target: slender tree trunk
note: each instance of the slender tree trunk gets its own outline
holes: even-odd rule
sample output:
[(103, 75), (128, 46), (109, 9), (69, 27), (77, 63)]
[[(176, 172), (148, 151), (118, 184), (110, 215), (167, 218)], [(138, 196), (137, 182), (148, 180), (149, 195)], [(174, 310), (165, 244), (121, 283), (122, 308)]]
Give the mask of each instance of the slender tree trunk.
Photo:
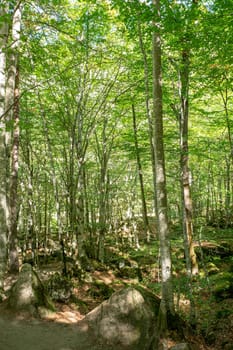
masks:
[(0, 25), (0, 299), (4, 289), (4, 276), (6, 268), (7, 252), (7, 219), (8, 213), (7, 214), (6, 182), (6, 176), (7, 162), (6, 158), (5, 135), (6, 130), (5, 127), (5, 94), (6, 72), (5, 73), (6, 65), (6, 54), (5, 54), (8, 32), (7, 18), (6, 17), (8, 8), (7, 1), (3, 1), (0, 7), (0, 16), (1, 20)]
[(14, 274), (19, 272), (19, 259), (18, 252), (17, 235), (18, 213), (18, 179), (19, 143), (19, 68), (17, 68), (16, 76), (15, 89), (14, 111), (13, 115), (14, 123), (12, 145), (12, 150), (11, 154), (12, 158), (11, 165), (10, 193), (10, 202), (9, 200), (10, 207), (9, 244), (9, 272)]
[(180, 148), (181, 156), (180, 154), (181, 176), (182, 195), (183, 209), (183, 223), (184, 245), (185, 249), (186, 265), (187, 271), (190, 276), (198, 273), (198, 267), (197, 260), (194, 248), (193, 239), (193, 220), (192, 218), (193, 210), (191, 194), (191, 175), (189, 167), (189, 158), (188, 135), (189, 104), (189, 53), (187, 50), (183, 50), (182, 55), (179, 84), (180, 108), (179, 116), (180, 130)]
[(172, 277), (172, 266), (168, 225), (167, 202), (166, 180), (163, 135), (163, 120), (162, 97), (162, 75), (161, 52), (160, 20), (160, 0), (153, 0), (156, 16), (154, 23), (153, 42), (153, 107), (154, 129), (155, 168), (156, 178), (156, 193), (157, 209), (158, 229), (160, 246), (161, 262), (162, 290), (162, 298), (160, 314), (161, 316), (161, 322), (160, 326), (161, 330), (161, 335), (166, 332), (167, 326), (167, 314), (174, 312)]
[(97, 251), (98, 259), (102, 262), (104, 262), (105, 256), (104, 245), (105, 247), (105, 236), (107, 228), (107, 224), (109, 224), (109, 178), (108, 165), (110, 156), (115, 138), (116, 122), (111, 123), (111, 119), (108, 113), (105, 112), (106, 105), (104, 105), (103, 116), (102, 116), (100, 132), (95, 131), (96, 151), (96, 157), (99, 165), (98, 188), (98, 214), (99, 220), (98, 253)]
[(105, 255), (104, 251), (104, 247), (106, 228), (106, 206), (107, 186), (107, 156), (106, 151), (105, 149), (101, 158), (100, 171), (99, 195), (99, 231), (98, 252), (98, 257), (99, 261), (104, 262)]
[(231, 216), (231, 161), (230, 163), (228, 159), (226, 159), (226, 171), (225, 190), (225, 214), (226, 218), (225, 221), (225, 225), (226, 227), (230, 226)]
[[(153, 123), (150, 110), (150, 97), (149, 76), (149, 72), (148, 61), (142, 34), (140, 19), (138, 22), (138, 27), (139, 43), (142, 56), (144, 65), (144, 74), (145, 96), (145, 103), (147, 119), (148, 123), (148, 127), (150, 144), (151, 154), (152, 170), (153, 176), (154, 192), (156, 192), (156, 184), (155, 163), (155, 156), (153, 138), (153, 134), (154, 132), (153, 127)], [(157, 211), (156, 194), (155, 196), (154, 194), (154, 207), (156, 213)], [(148, 237), (148, 240), (150, 240), (150, 237)]]
[(67, 178), (67, 186), (68, 186), (67, 190), (69, 198), (68, 197), (69, 203), (69, 217), (70, 229), (72, 233), (74, 233), (76, 229), (77, 208), (76, 207), (75, 198), (77, 186), (77, 177), (75, 174), (75, 165), (74, 167), (75, 159), (75, 139), (76, 125), (72, 125), (69, 137), (70, 139), (70, 147), (69, 154), (67, 157), (67, 163), (69, 171), (66, 173), (68, 173)]
[(106, 196), (105, 190), (106, 191), (105, 185), (106, 187), (105, 176), (106, 178), (105, 171), (107, 169), (102, 169), (101, 174), (100, 192), (99, 207), (99, 231), (98, 250), (98, 260), (102, 262), (103, 263), (105, 258), (104, 247), (106, 228), (106, 204), (105, 200)]
[(77, 219), (76, 234), (78, 246), (78, 258), (81, 264), (81, 266), (84, 270), (87, 266), (88, 260), (86, 249), (87, 238), (87, 234), (85, 230), (85, 224), (84, 226), (85, 221), (84, 204), (84, 186), (83, 169), (84, 165), (83, 163), (79, 171), (78, 183), (78, 187), (77, 189), (78, 195), (76, 200), (77, 214)]
[(107, 128), (107, 122), (108, 122), (106, 117), (104, 117), (103, 125), (102, 130), (101, 137), (100, 141), (98, 138), (97, 133), (95, 134), (96, 138), (97, 150), (97, 157), (99, 161), (100, 170), (98, 188), (99, 195), (98, 202), (99, 210), (98, 214), (99, 218), (99, 227), (98, 248), (98, 261), (104, 262), (105, 255), (104, 251), (104, 247), (106, 228), (106, 205), (107, 205), (106, 201), (108, 188), (107, 187), (107, 171), (108, 161), (107, 138), (106, 130)]
[(227, 131), (227, 135), (229, 144), (229, 148), (230, 150), (229, 155), (226, 159), (226, 195), (225, 202), (226, 222), (226, 226), (230, 220), (231, 196), (232, 194), (230, 188), (230, 182), (232, 170), (231, 170), (233, 162), (233, 147), (231, 122), (229, 112), (229, 100), (232, 96), (229, 96), (228, 85), (228, 78), (226, 74), (225, 73), (224, 79), (226, 84), (225, 91), (220, 90), (220, 94), (223, 102), (224, 108), (225, 116)]
[(136, 117), (135, 108), (134, 104), (132, 104), (132, 113), (133, 121), (134, 139), (136, 156), (138, 172), (140, 186), (141, 192), (142, 210), (143, 218), (144, 228), (147, 238), (149, 237), (148, 232), (150, 231), (147, 213), (147, 207), (146, 203), (144, 186), (143, 175), (141, 160), (138, 142), (137, 127)]
[(112, 142), (112, 138), (108, 144), (107, 128), (108, 124), (108, 119), (104, 114), (104, 118), (102, 128), (101, 136), (99, 137), (97, 133), (95, 133), (97, 152), (97, 158), (99, 162), (99, 169), (100, 175), (99, 173), (98, 190), (99, 194), (98, 199), (98, 208), (99, 226), (98, 249), (98, 257), (99, 261), (104, 262), (105, 255), (104, 248), (106, 229), (107, 211), (108, 183), (108, 175), (107, 177), (108, 169), (108, 163), (110, 152), (111, 152)]
[(26, 160), (28, 168), (28, 177), (26, 185), (27, 194), (26, 213), (27, 220), (26, 225), (26, 242), (28, 238), (32, 239), (34, 236), (36, 223), (35, 216), (35, 202), (33, 194), (34, 192), (34, 169), (33, 162), (34, 164), (33, 158), (33, 154), (29, 143), (25, 146), (27, 147), (26, 152)]
[[(18, 161), (19, 139), (19, 76), (18, 51), (20, 43), (21, 18), (22, 14), (22, 9), (21, 0), (18, 0), (15, 6), (12, 20), (11, 37), (12, 42), (8, 56), (8, 76), (6, 86), (6, 97), (5, 102), (7, 127), (6, 138), (7, 168), (7, 191), (9, 194), (8, 202), (9, 208), (9, 220), (8, 224), (9, 228), (9, 273), (18, 273), (19, 269), (19, 261), (17, 243), (17, 223), (18, 219), (17, 214), (18, 209), (17, 202), (18, 172)], [(13, 120), (13, 132), (11, 125)]]
[(54, 195), (56, 210), (56, 217), (58, 233), (58, 239), (60, 243), (63, 238), (63, 228), (61, 216), (61, 208), (59, 192), (58, 187), (58, 183), (56, 173), (55, 164), (53, 155), (52, 150), (50, 138), (49, 134), (49, 130), (47, 124), (45, 112), (44, 113), (43, 106), (40, 97), (38, 93), (38, 99), (40, 103), (40, 107), (42, 115), (45, 136), (48, 152), (48, 158), (50, 162), (51, 168), (51, 178), (53, 186)]
[[(7, 198), (9, 206), (14, 202), (9, 198), (10, 194), (11, 180), (11, 173), (12, 143), (12, 124), (14, 112), (15, 94), (16, 77), (17, 73), (18, 65), (20, 41), (21, 21), (22, 11), (22, 0), (18, 0), (15, 5), (12, 18), (12, 24), (10, 34), (8, 40), (8, 44), (9, 48), (7, 52), (7, 76), (6, 87), (5, 102), (6, 124), (6, 144), (7, 166), (7, 192), (8, 198)], [(9, 231), (12, 224), (8, 221), (9, 229)], [(9, 207), (9, 214), (10, 214), (11, 210)], [(8, 220), (12, 220), (9, 216)]]
[(76, 212), (77, 216), (76, 218), (77, 222), (76, 229), (76, 235), (78, 246), (78, 258), (81, 264), (81, 265), (85, 270), (88, 260), (86, 249), (87, 233), (84, 226), (85, 220), (84, 197), (84, 172), (83, 170), (85, 165), (84, 162), (85, 152), (86, 154), (87, 141), (84, 136), (84, 118), (83, 113), (81, 109), (81, 104), (79, 104), (75, 121), (75, 125), (77, 125), (77, 135), (74, 135), (75, 139), (74, 143), (76, 148), (77, 174), (77, 185), (76, 208)]

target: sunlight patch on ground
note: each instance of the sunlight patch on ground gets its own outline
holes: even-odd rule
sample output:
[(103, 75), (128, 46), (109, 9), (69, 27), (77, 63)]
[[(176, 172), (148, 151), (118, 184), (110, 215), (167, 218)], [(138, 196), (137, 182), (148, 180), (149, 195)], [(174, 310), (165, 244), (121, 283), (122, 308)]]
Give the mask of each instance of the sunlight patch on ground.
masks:
[(100, 280), (101, 280), (106, 284), (111, 284), (116, 278), (116, 276), (112, 273), (114, 272), (110, 271), (104, 272), (96, 271), (94, 272), (94, 276), (98, 278)]

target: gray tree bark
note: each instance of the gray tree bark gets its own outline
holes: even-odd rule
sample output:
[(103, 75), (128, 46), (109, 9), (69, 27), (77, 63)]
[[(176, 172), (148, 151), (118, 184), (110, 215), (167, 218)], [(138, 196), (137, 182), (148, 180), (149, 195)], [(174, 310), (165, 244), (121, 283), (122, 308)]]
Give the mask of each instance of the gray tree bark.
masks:
[(149, 241), (149, 237), (150, 237), (149, 231), (150, 231), (148, 218), (147, 213), (147, 206), (146, 202), (144, 184), (142, 167), (140, 153), (138, 141), (137, 125), (135, 107), (133, 103), (132, 106), (132, 113), (133, 121), (134, 139), (136, 156), (138, 173), (141, 192), (141, 196), (142, 208), (143, 219), (144, 229), (147, 237), (147, 241)]
[[(6, 108), (8, 112), (6, 116), (7, 122), (11, 122), (13, 119), (13, 124), (12, 141), (11, 138), (11, 129), (9, 128), (6, 135), (6, 146), (8, 151), (11, 156), (11, 165), (9, 161), (10, 172), (9, 195), (9, 273), (18, 273), (19, 269), (19, 262), (17, 242), (17, 225), (18, 217), (17, 213), (18, 209), (17, 197), (18, 181), (18, 163), (19, 141), (19, 67), (18, 60), (19, 62), (18, 52), (20, 44), (21, 19), (22, 13), (22, 7), (21, 0), (19, 0), (15, 6), (12, 21), (12, 30), (11, 28), (12, 36), (12, 43), (9, 55), (9, 60), (8, 77), (6, 87)], [(12, 104), (14, 108), (10, 108)]]
[(7, 1), (3, 1), (0, 7), (0, 18), (3, 19), (0, 23), (0, 165), (1, 163), (0, 170), (0, 299), (4, 289), (4, 276), (6, 268), (7, 252), (7, 218), (8, 214), (7, 211), (6, 188), (6, 169), (7, 165), (6, 156), (5, 135), (6, 131), (5, 124), (5, 95), (6, 73), (5, 69), (6, 67), (6, 48), (8, 33), (8, 26), (6, 16), (8, 9)]
[(183, 222), (184, 242), (186, 262), (187, 271), (189, 275), (196, 274), (198, 273), (198, 266), (196, 256), (194, 249), (193, 240), (193, 218), (192, 220), (193, 209), (191, 191), (191, 175), (189, 167), (189, 158), (188, 135), (189, 106), (189, 53), (184, 49), (182, 53), (182, 58), (179, 83), (180, 87), (179, 89), (180, 105), (179, 121), (180, 127), (180, 148), (181, 154), (180, 158), (181, 170), (182, 199), (183, 205)]
[(172, 275), (172, 266), (169, 234), (168, 225), (167, 202), (166, 177), (163, 132), (163, 106), (162, 83), (161, 43), (160, 26), (160, 0), (153, 0), (155, 12), (153, 39), (153, 107), (154, 129), (155, 170), (156, 178), (156, 194), (157, 210), (158, 230), (160, 246), (161, 262), (162, 292), (162, 297), (160, 314), (161, 318), (160, 325), (161, 335), (166, 332), (167, 326), (167, 314), (175, 312), (174, 311)]
[(18, 213), (18, 173), (19, 151), (19, 72), (17, 69), (16, 77), (14, 105), (14, 114), (13, 118), (14, 122), (14, 126), (12, 142), (11, 163), (10, 193), (9, 204), (10, 217), (9, 228), (9, 272), (16, 275), (19, 271), (19, 261), (18, 248), (17, 235)]

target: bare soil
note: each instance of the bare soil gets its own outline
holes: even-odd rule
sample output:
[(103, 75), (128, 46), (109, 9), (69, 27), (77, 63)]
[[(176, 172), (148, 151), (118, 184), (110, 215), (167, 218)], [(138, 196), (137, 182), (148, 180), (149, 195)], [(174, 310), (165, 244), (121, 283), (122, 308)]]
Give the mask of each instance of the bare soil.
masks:
[[(99, 304), (99, 301), (92, 300), (91, 304), (83, 310), (79, 311), (76, 305), (71, 304), (59, 303), (56, 304), (56, 312), (50, 312), (47, 310), (44, 314), (42, 313), (41, 318), (30, 316), (27, 314), (11, 312), (10, 310), (5, 308), (4, 301), (0, 306), (0, 350), (98, 350), (101, 348), (96, 345), (96, 339), (91, 339), (89, 334), (87, 335), (86, 330), (82, 328), (79, 322), (84, 318), (86, 313)], [(5, 290), (8, 291), (17, 278), (7, 276), (5, 282)], [(85, 294), (85, 290), (80, 289), (80, 293)]]
[(0, 350), (85, 350), (96, 349), (94, 341), (89, 337), (78, 323), (82, 317), (78, 312), (64, 306), (63, 309), (55, 313), (48, 314), (44, 319), (39, 319), (20, 314), (12, 314), (2, 308), (0, 310)]

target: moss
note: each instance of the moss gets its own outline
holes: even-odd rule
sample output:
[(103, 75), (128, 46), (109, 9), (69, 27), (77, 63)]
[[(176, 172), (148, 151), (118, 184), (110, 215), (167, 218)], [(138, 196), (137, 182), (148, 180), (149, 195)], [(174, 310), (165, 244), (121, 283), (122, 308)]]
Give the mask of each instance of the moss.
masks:
[(96, 280), (92, 285), (90, 289), (89, 288), (89, 293), (92, 297), (97, 298), (101, 297), (99, 298), (107, 299), (112, 295), (114, 291), (113, 288), (112, 288), (104, 283), (104, 282), (100, 280)]
[(58, 273), (55, 273), (48, 281), (46, 285), (46, 289), (48, 293), (53, 300), (64, 302), (68, 300), (70, 297), (72, 293), (73, 285), (70, 279)]
[(218, 273), (219, 272), (219, 268), (212, 262), (209, 262), (206, 267), (209, 275), (213, 275)]
[(226, 298), (231, 297), (231, 296), (233, 292), (233, 277), (231, 273), (229, 272), (222, 272), (209, 277), (211, 278), (210, 279), (212, 287), (212, 291), (216, 299), (221, 300)]

